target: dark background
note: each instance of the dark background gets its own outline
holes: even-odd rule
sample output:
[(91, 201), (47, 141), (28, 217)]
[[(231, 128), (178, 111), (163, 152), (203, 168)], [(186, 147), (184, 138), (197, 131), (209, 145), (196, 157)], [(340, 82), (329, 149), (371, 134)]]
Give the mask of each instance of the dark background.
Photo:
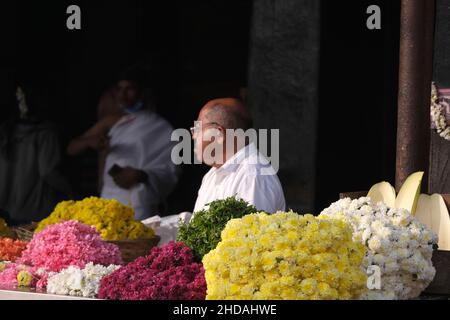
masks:
[[(349, 2), (322, 1), (322, 21), (319, 112), (318, 130), (317, 181), (316, 201), (319, 209), (336, 200), (337, 192), (356, 191), (366, 191), (375, 183), (383, 181), (395, 182), (396, 126), (397, 114), (398, 64), (400, 7), (400, 1), (358, 1)], [(368, 15), (363, 14), (368, 6), (374, 4), (380, 5), (382, 13), (382, 30), (368, 30), (365, 25)]]
[[(146, 1), (142, 0), (114, 1), (50, 1), (49, 2), (19, 1), (4, 3), (0, 12), (0, 66), (3, 91), (17, 78), (49, 90), (50, 99), (46, 110), (49, 118), (59, 125), (63, 150), (71, 138), (80, 134), (96, 121), (97, 103), (102, 91), (114, 83), (115, 76), (126, 67), (138, 63), (148, 67), (157, 84), (158, 111), (176, 127), (190, 128), (202, 105), (212, 98), (223, 96), (239, 96), (241, 88), (246, 88), (252, 71), (249, 67), (249, 56), (257, 50), (270, 50), (270, 47), (253, 47), (251, 38), (259, 28), (251, 27), (256, 6), (261, 6), (264, 2), (245, 0), (229, 1), (207, 0), (179, 1)], [(314, 167), (301, 168), (305, 171), (313, 170), (314, 196), (306, 205), (299, 205), (294, 191), (296, 182), (288, 179), (290, 173), (281, 165), (280, 178), (287, 193), (287, 205), (298, 210), (318, 211), (338, 198), (338, 192), (365, 190), (371, 185), (382, 180), (394, 181), (395, 163), (396, 102), (398, 55), (399, 1), (339, 1), (324, 0), (316, 7), (310, 5), (317, 0), (297, 1), (293, 6), (291, 17), (298, 12), (299, 19), (309, 19), (302, 6), (302, 1), (309, 10), (319, 10), (317, 19), (307, 25), (318, 29), (319, 38), (307, 38), (300, 36), (306, 31), (299, 28), (291, 31), (287, 40), (295, 42), (297, 32), (299, 41), (310, 41), (312, 46), (321, 47), (317, 57), (320, 66), (312, 79), (308, 73), (296, 75), (317, 89), (317, 104), (312, 106), (318, 113), (310, 134), (316, 138), (314, 153), (303, 153), (295, 148), (303, 136), (288, 136), (281, 151), (285, 156), (295, 152), (301, 157), (313, 157)], [(64, 170), (81, 197), (95, 193), (96, 171), (96, 154), (91, 153), (80, 157), (65, 159)], [(192, 210), (201, 179), (207, 168), (203, 166), (185, 166), (182, 180), (170, 200), (170, 213)], [(66, 29), (66, 7), (71, 4), (80, 5), (82, 12), (82, 31), (70, 31)], [(366, 28), (366, 7), (376, 3), (382, 7), (382, 30), (370, 31)], [(286, 124), (293, 133), (296, 129), (296, 118), (286, 115)], [(276, 9), (277, 1), (264, 1), (266, 5), (257, 12)], [(269, 108), (283, 121), (284, 111), (275, 104)], [(281, 98), (298, 94), (293, 86), (281, 92)], [(286, 71), (281, 68), (274, 71), (281, 79)], [(252, 112), (261, 112), (257, 107), (250, 105)], [(275, 42), (273, 46), (283, 45)]]

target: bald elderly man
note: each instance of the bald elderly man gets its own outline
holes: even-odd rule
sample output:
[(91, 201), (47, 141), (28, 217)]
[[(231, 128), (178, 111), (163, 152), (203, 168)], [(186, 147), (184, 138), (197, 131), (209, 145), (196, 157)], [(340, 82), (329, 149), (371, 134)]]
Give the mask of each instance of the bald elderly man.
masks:
[(192, 130), (192, 137), (194, 141), (196, 158), (211, 167), (210, 171), (203, 178), (193, 213), (203, 210), (209, 202), (236, 196), (252, 204), (260, 211), (274, 213), (280, 210), (285, 210), (285, 200), (283, 190), (275, 171), (268, 160), (258, 150), (255, 144), (241, 135), (244, 139), (239, 140), (240, 135), (232, 135), (238, 129), (243, 132), (251, 128), (251, 118), (245, 106), (239, 100), (231, 98), (224, 98), (210, 101), (200, 111), (196, 125)]

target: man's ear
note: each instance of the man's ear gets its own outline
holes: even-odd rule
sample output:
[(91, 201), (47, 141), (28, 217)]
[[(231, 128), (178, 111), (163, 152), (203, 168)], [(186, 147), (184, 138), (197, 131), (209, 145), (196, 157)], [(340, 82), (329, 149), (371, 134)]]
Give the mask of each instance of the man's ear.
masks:
[(224, 128), (220, 127), (222, 128), (217, 129), (219, 130), (219, 136), (217, 138), (217, 143), (222, 145), (225, 144), (225, 137), (226, 133)]

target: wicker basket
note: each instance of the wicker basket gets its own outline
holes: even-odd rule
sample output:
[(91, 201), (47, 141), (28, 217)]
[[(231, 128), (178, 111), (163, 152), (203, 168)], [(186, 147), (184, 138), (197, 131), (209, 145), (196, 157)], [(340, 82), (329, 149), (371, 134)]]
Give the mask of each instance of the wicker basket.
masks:
[(19, 239), (17, 240), (27, 241), (29, 242), (32, 238), (34, 234), (34, 231), (37, 227), (37, 223), (32, 223), (30, 224), (11, 228), (14, 234), (14, 238)]
[(114, 244), (118, 246), (121, 252), (124, 263), (128, 263), (132, 261), (141, 256), (145, 256), (149, 254), (150, 249), (158, 245), (160, 239), (159, 235), (154, 237), (150, 239), (126, 240), (122, 240), (110, 241), (107, 242)]
[[(121, 252), (122, 258), (125, 263), (128, 263), (134, 260), (138, 257), (147, 255), (149, 253), (150, 249), (158, 245), (160, 238), (158, 235), (150, 239), (126, 240), (122, 240), (106, 241), (112, 243), (118, 246)], [(33, 224), (17, 227), (10, 228), (13, 230), (16, 239), (26, 241), (30, 241), (34, 235), (34, 231), (38, 225), (35, 223), (31, 223)]]

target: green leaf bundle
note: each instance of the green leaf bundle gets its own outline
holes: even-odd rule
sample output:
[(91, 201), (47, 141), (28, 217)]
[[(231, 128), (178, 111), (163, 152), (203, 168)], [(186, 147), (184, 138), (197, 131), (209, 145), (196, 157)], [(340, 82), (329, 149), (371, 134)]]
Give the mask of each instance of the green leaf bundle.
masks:
[(229, 220), (242, 217), (249, 214), (256, 213), (257, 209), (243, 200), (231, 197), (223, 200), (217, 200), (210, 203), (208, 209), (197, 212), (188, 224), (181, 223), (177, 240), (183, 242), (193, 250), (196, 259), (199, 261), (210, 251), (216, 248), (217, 244), (221, 241), (221, 233)]

